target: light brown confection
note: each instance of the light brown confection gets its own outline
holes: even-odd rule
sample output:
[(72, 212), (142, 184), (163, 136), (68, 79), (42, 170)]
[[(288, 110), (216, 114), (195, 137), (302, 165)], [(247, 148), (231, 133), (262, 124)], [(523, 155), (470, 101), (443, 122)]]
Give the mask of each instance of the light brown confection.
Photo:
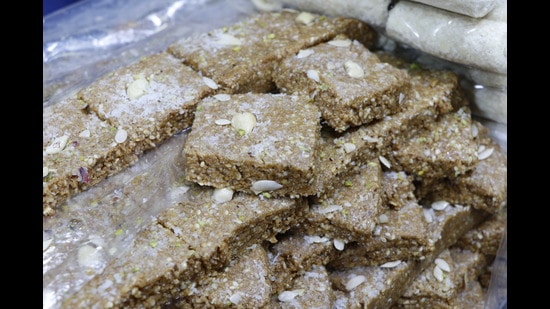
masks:
[[(196, 256), (201, 258), (205, 263), (206, 267), (214, 269), (226, 265), (229, 261), (246, 247), (264, 240), (275, 241), (275, 235), (285, 232), (292, 227), (303, 221), (308, 207), (306, 201), (302, 198), (297, 199), (277, 198), (267, 199), (244, 193), (235, 193), (230, 201), (220, 203), (213, 200), (207, 203), (202, 203), (192, 207), (183, 204), (167, 210), (158, 216), (158, 221), (171, 230), (185, 238), (190, 247), (194, 248)], [(209, 189), (202, 193), (211, 196), (214, 192)]]
[(393, 143), (392, 150), (387, 153), (386, 157), (390, 163), (392, 170), (403, 171), (417, 178), (442, 178), (447, 177), (452, 178), (466, 173), (474, 168), (478, 162), (478, 147), (471, 134), (471, 113), (468, 107), (461, 107), (457, 111), (441, 115), (436, 121), (425, 124), (417, 132), (403, 136), (403, 141)]
[(184, 38), (168, 47), (167, 51), (177, 57), (203, 75), (212, 79), (227, 93), (268, 92), (274, 89), (275, 85), (272, 79), (272, 72), (276, 61), (295, 54), (300, 50), (331, 39), (339, 34), (346, 34), (368, 46), (372, 46), (376, 35), (373, 29), (365, 23), (357, 19), (338, 17), (328, 17), (312, 13), (287, 10), (273, 13), (262, 13), (248, 17), (235, 24)]
[(484, 210), (490, 213), (497, 213), (506, 206), (507, 196), (507, 157), (499, 145), (486, 135), (487, 130), (478, 122), (474, 122), (472, 130), (479, 133), (474, 134), (478, 143), (478, 163), (474, 169), (469, 173), (455, 178), (446, 178), (442, 180), (426, 179), (417, 184), (415, 193), (419, 198), (428, 201), (426, 202), (445, 200), (451, 203), (465, 205), (470, 205), (475, 208)]
[[(376, 266), (353, 266), (331, 271), (330, 278), (335, 288), (346, 293), (346, 297), (339, 295), (337, 300), (340, 304), (345, 303), (348, 308), (388, 308), (395, 304), (398, 298), (402, 296), (408, 287), (423, 270), (434, 262), (435, 258), (451, 245), (468, 230), (485, 219), (488, 214), (470, 207), (455, 207), (451, 206), (434, 213), (430, 212), (431, 219), (426, 215), (430, 230), (430, 240), (433, 250), (427, 252), (422, 259), (404, 261), (400, 260), (392, 260)], [(361, 265), (373, 265), (368, 260)], [(331, 269), (330, 263), (326, 268)]]
[(435, 120), (441, 114), (451, 112), (466, 102), (455, 74), (450, 72), (418, 70), (413, 70), (411, 77), (411, 87), (410, 94), (404, 100), (404, 110), (381, 120), (365, 125), (350, 129), (340, 135), (324, 127), (321, 131), (321, 135), (318, 160), (319, 172), (316, 191), (317, 196), (324, 198), (337, 188), (342, 186), (349, 174), (356, 173), (357, 167), (380, 156), (389, 150), (395, 136), (399, 136), (414, 128)]
[(200, 263), (194, 256), (194, 251), (179, 237), (159, 223), (155, 222), (138, 234), (127, 255), (122, 259), (117, 259), (107, 266), (101, 275), (91, 279), (77, 291), (63, 300), (61, 308), (128, 308), (141, 306), (145, 308), (152, 308), (159, 304), (168, 301), (171, 290), (177, 291), (180, 285), (177, 281), (183, 278), (193, 278), (194, 272), (203, 271)]
[(116, 137), (117, 129), (95, 115), (85, 110), (86, 104), (72, 96), (55, 104), (45, 107), (43, 113), (43, 215), (50, 216), (69, 198), (95, 185), (105, 178), (120, 171), (137, 160), (137, 156), (134, 152), (134, 146), (129, 140), (117, 142)]
[(359, 266), (344, 270), (329, 272), (330, 279), (335, 289), (344, 292), (346, 297), (340, 296), (338, 300), (339, 305), (342, 309), (342, 301), (346, 304), (345, 308), (366, 308), (370, 309), (377, 308), (389, 308), (402, 294), (409, 283), (413, 280), (420, 269), (420, 262), (416, 261), (404, 261), (393, 267), (363, 266)]
[(277, 87), (281, 92), (306, 95), (311, 98), (312, 102), (319, 107), (324, 121), (338, 132), (342, 132), (351, 127), (362, 125), (395, 113), (403, 108), (402, 102), (408, 94), (410, 85), (408, 74), (387, 63), (381, 62), (377, 56), (357, 41), (353, 41), (344, 36), (339, 36), (332, 40), (303, 50), (293, 56), (287, 57), (276, 66), (274, 73), (274, 80)]
[(213, 271), (190, 285), (186, 289), (178, 300), (174, 302), (174, 307), (179, 308), (226, 308), (230, 307), (247, 308), (266, 308), (270, 301), (271, 291), (269, 268), (266, 249), (259, 245), (255, 244), (244, 249), (242, 253), (231, 261), (227, 266), (219, 271)]
[(329, 309), (480, 308), (491, 299), (489, 290), (506, 293), (505, 281), (507, 204), (507, 152), (489, 136), (489, 127), (474, 119), (456, 72), (424, 69), (392, 54), (375, 50), (376, 32), (362, 20), (284, 9), (276, 12), (248, 13), (238, 22), (203, 33), (195, 33), (99, 78), (67, 98), (44, 105), (43, 146), (43, 213), (44, 307), (48, 309), (109, 308), (163, 309), (172, 308), (324, 308)]
[(379, 216), (385, 208), (383, 197), (382, 174), (382, 169), (378, 160), (371, 161), (360, 167), (358, 172), (346, 179), (343, 186), (336, 189), (328, 198), (321, 200), (313, 196), (310, 200), (310, 211), (307, 215), (303, 225), (307, 234), (325, 236), (336, 239), (342, 243), (342, 246), (349, 242), (362, 240), (371, 236), (375, 227), (379, 220)]
[(270, 268), (273, 275), (271, 281), (273, 293), (277, 294), (285, 290), (291, 289), (292, 280), (305, 271), (309, 270), (315, 265), (326, 265), (332, 258), (335, 252), (333, 240), (327, 237), (323, 237), (316, 235), (307, 235), (299, 228), (293, 228), (288, 232), (280, 236), (278, 242), (272, 245), (268, 253), (270, 264)]
[(477, 282), (477, 277), (481, 272), (487, 261), (482, 254), (456, 248), (448, 250), (444, 250), (434, 261), (432, 265), (428, 265), (416, 278), (407, 289), (392, 308), (459, 308), (456, 303), (458, 295), (472, 282)]
[(460, 248), (482, 253), (489, 258), (496, 256), (502, 240), (503, 239), (507, 223), (507, 210), (506, 207), (487, 218), (484, 222), (467, 232), (457, 241), (456, 246)]
[(143, 57), (137, 62), (114, 71), (100, 78), (90, 85), (79, 92), (78, 97), (85, 102), (89, 109), (117, 129), (117, 140), (123, 141), (128, 140), (135, 144), (134, 152), (140, 155), (143, 151), (153, 148), (174, 134), (188, 127), (193, 123), (194, 111), (197, 104), (204, 97), (214, 93), (214, 89), (210, 88), (203, 78), (189, 67), (182, 64), (180, 60), (167, 53), (159, 53)]
[(280, 293), (272, 298), (271, 308), (278, 309), (307, 309), (311, 308), (326, 309), (331, 309), (335, 298), (327, 270), (321, 265), (313, 265), (310, 269), (304, 272), (292, 280), (292, 284), (291, 288)]
[[(107, 266), (101, 275), (94, 277), (75, 293), (66, 299), (63, 305), (68, 308), (84, 307), (97, 308), (101, 307), (128, 308), (140, 307), (151, 308), (172, 302), (195, 281), (212, 271), (228, 265), (232, 259), (241, 254), (245, 248), (265, 240), (273, 241), (276, 234), (284, 232), (301, 221), (307, 208), (307, 203), (302, 199), (261, 199), (253, 195), (237, 194), (229, 201), (222, 203), (212, 201), (213, 190), (208, 188), (196, 188), (192, 194), (195, 198), (167, 209), (157, 216), (156, 221), (139, 234), (126, 258), (116, 260)], [(162, 267), (156, 266), (160, 261), (166, 261)]]
[(356, 266), (377, 265), (397, 260), (408, 260), (419, 259), (424, 256), (433, 249), (433, 236), (430, 232), (429, 225), (424, 216), (423, 207), (415, 203), (411, 203), (397, 210), (383, 210), (376, 218), (377, 223), (371, 236), (349, 244), (342, 252), (329, 263), (330, 268), (342, 269)]
[(246, 192), (251, 194), (268, 193), (272, 196), (304, 196), (314, 194), (317, 171), (316, 158), (320, 128), (320, 116), (317, 107), (308, 103), (306, 97), (281, 94), (247, 94), (220, 95), (206, 98), (198, 105), (194, 122), (185, 147), (187, 179), (200, 184)]

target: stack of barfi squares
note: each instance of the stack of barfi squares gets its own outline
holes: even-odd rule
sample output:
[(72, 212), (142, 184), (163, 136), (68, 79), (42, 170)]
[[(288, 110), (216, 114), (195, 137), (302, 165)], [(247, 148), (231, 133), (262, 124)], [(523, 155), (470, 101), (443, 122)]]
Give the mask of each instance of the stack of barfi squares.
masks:
[(352, 18), (331, 17), (305, 12), (285, 10), (254, 15), (236, 24), (181, 39), (162, 51), (104, 76), (70, 97), (44, 109), (44, 216), (51, 216), (74, 195), (85, 193), (106, 178), (119, 173), (180, 131), (188, 134), (183, 150), (185, 179), (192, 188), (186, 193), (194, 198), (172, 204), (136, 235), (129, 255), (116, 259), (61, 301), (65, 308), (483, 308), (490, 277), (490, 268), (506, 226), (507, 158), (481, 123), (473, 118), (455, 73), (425, 69), (374, 48), (377, 34), (368, 24)]

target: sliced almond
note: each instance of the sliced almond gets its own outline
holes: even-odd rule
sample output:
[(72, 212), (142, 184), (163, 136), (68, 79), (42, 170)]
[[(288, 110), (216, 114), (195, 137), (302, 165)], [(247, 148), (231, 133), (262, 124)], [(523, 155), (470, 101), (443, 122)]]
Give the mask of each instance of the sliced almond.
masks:
[(231, 120), (227, 119), (217, 119), (213, 122), (216, 122), (214, 123), (221, 126), (231, 124)]
[(484, 150), (483, 151), (478, 153), (478, 159), (481, 160), (487, 159), (487, 158), (491, 156), (494, 151), (494, 148), (488, 148)]
[(214, 89), (214, 90), (219, 88), (219, 87), (215, 81), (207, 77), (202, 77), (203, 81), (209, 88)]
[(149, 83), (145, 78), (145, 77), (141, 76), (136, 79), (129, 84), (126, 90), (127, 96), (131, 99), (136, 99), (140, 97), (145, 94)]
[(345, 40), (334, 40), (328, 41), (328, 44), (333, 46), (340, 47), (347, 47), (351, 45), (352, 41), (348, 39), (343, 39)]
[(450, 203), (444, 200), (438, 200), (440, 201), (436, 201), (431, 204), (431, 208), (432, 208), (439, 211), (444, 210), (448, 205), (449, 207)]
[(384, 156), (380, 155), (379, 158), (380, 162), (385, 166), (388, 168), (391, 168), (391, 164), (388, 159), (387, 160)]
[(300, 50), (296, 56), (296, 58), (300, 59), (303, 58), (307, 57), (314, 53), (314, 51), (310, 49), (306, 49), (304, 50)]
[(436, 258), (434, 262), (440, 269), (446, 272), (450, 272), (451, 270), (449, 265), (445, 260), (440, 258)]
[(433, 274), (436, 279), (440, 282), (442, 282), (444, 279), (444, 275), (442, 269), (438, 266), (436, 265), (433, 270)]
[(397, 261), (393, 261), (385, 263), (381, 265), (380, 266), (380, 267), (385, 268), (393, 268), (399, 265), (403, 261), (399, 260), (395, 260)]
[(353, 151), (357, 148), (355, 144), (351, 143), (344, 143), (343, 147), (346, 153), (349, 153)]
[(334, 239), (333, 242), (334, 247), (339, 251), (340, 251), (344, 250), (345, 244), (345, 242), (343, 240), (339, 239)]
[(296, 21), (301, 23), (305, 25), (308, 25), (312, 23), (315, 19), (315, 15), (312, 14), (308, 12), (302, 12), (296, 17)]
[(256, 118), (253, 113), (247, 112), (243, 112), (245, 113), (237, 113), (232, 117), (231, 124), (232, 126), (239, 134), (244, 135), (250, 133), (256, 125)]
[(232, 189), (228, 188), (215, 188), (212, 194), (212, 199), (217, 203), (224, 203), (229, 201), (232, 200), (234, 192)]
[(272, 191), (277, 190), (283, 187), (283, 186), (275, 181), (269, 180), (261, 180), (253, 182), (251, 189), (253, 191), (257, 194), (266, 191)]
[(55, 139), (46, 147), (45, 152), (47, 154), (53, 154), (61, 152), (66, 146), (68, 143), (69, 137), (68, 135), (64, 135), (60, 137), (58, 137)]
[(222, 34), (219, 34), (217, 39), (216, 42), (217, 44), (226, 45), (233, 45), (233, 46), (242, 44), (241, 40), (232, 35), (224, 33), (220, 33)]
[(354, 289), (361, 284), (366, 281), (366, 277), (362, 275), (355, 275), (346, 283), (345, 288), (348, 291), (350, 291)]
[(231, 99), (229, 98), (231, 98), (229, 94), (217, 94), (213, 96), (213, 97), (219, 101), (227, 101)]
[(307, 73), (307, 77), (319, 83), (320, 81), (320, 79), (319, 74), (317, 70), (308, 70)]
[(351, 61), (346, 61), (344, 65), (345, 68), (348, 75), (349, 76), (353, 78), (361, 78), (365, 76), (364, 72), (362, 68), (358, 63)]

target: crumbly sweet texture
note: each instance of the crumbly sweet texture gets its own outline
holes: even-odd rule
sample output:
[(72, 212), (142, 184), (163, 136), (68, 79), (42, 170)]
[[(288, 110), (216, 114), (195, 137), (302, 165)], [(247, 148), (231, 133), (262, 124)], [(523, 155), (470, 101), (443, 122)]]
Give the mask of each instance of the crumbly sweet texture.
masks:
[(138, 158), (134, 151), (134, 147), (130, 141), (117, 142), (115, 138), (117, 129), (94, 114), (85, 110), (86, 104), (74, 97), (70, 97), (55, 104), (45, 107), (43, 113), (43, 216), (53, 216), (59, 207), (71, 197), (95, 185), (105, 178), (119, 171), (135, 162)]
[(414, 202), (398, 210), (386, 210), (378, 216), (386, 216), (382, 222), (378, 217), (378, 222), (369, 238), (359, 240), (352, 243), (328, 265), (332, 268), (339, 269), (353, 267), (353, 266), (378, 265), (397, 260), (411, 260), (418, 259), (433, 249), (433, 235), (430, 234), (429, 225), (424, 216), (423, 207)]
[[(201, 257), (208, 269), (215, 269), (225, 265), (244, 248), (248, 246), (263, 240), (275, 241), (275, 235), (283, 233), (303, 220), (307, 211), (307, 202), (303, 199), (280, 198), (276, 199), (265, 199), (250, 194), (236, 193), (230, 201), (222, 203), (212, 201), (192, 207), (185, 205), (169, 209), (158, 216), (158, 221), (166, 227), (185, 238), (190, 247), (194, 248), (196, 256)], [(211, 195), (213, 191), (209, 190), (201, 194)]]
[(320, 265), (313, 265), (309, 270), (292, 280), (292, 286), (290, 290), (284, 291), (272, 298), (271, 304), (271, 308), (287, 309), (314, 308), (332, 308), (335, 296), (329, 278), (329, 274), (324, 266)]
[(447, 178), (440, 180), (426, 179), (418, 183), (415, 194), (420, 198), (427, 201), (432, 201), (445, 200), (454, 204), (471, 205), (476, 208), (481, 209), (490, 213), (497, 213), (506, 206), (507, 196), (507, 157), (499, 145), (495, 142), (487, 135), (486, 130), (479, 122), (474, 122), (476, 139), (478, 143), (478, 156), (479, 162), (470, 173), (454, 178)]
[[(417, 276), (427, 267), (432, 264), (437, 256), (452, 244), (466, 231), (486, 218), (486, 214), (480, 211), (470, 207), (446, 207), (448, 208), (434, 215), (430, 224), (431, 234), (431, 240), (433, 244), (433, 250), (428, 252), (423, 259), (402, 261), (396, 260), (376, 266), (357, 266), (331, 272), (331, 280), (336, 289), (346, 292), (346, 297), (341, 297), (341, 301), (347, 304), (348, 308), (386, 308), (394, 305), (397, 299), (402, 295)], [(363, 278), (357, 276), (365, 276)]]
[[(467, 102), (454, 72), (425, 70), (384, 53), (369, 53), (374, 31), (360, 21), (286, 10), (247, 18), (243, 22), (179, 41), (165, 51), (107, 75), (79, 93), (80, 99), (44, 108), (55, 116), (66, 114), (78, 130), (67, 126), (45, 130), (44, 136), (86, 131), (88, 118), (92, 118), (90, 130), (109, 124), (112, 136), (101, 136), (97, 150), (105, 148), (105, 157), (117, 148), (129, 161), (173, 136), (177, 126), (190, 127), (185, 143), (172, 162), (163, 162), (164, 168), (178, 167), (180, 181), (189, 184), (180, 200), (176, 191), (157, 187), (138, 194), (129, 189), (113, 193), (113, 203), (88, 203), (113, 222), (133, 212), (150, 215), (152, 221), (129, 230), (127, 251), (116, 256), (113, 250), (106, 237), (85, 243), (72, 258), (80, 263), (70, 276), (85, 272), (87, 277), (63, 295), (55, 295), (63, 308), (201, 308), (205, 307), (282, 308), (388, 308), (401, 304), (400, 297), (408, 297), (408, 304), (456, 305), (479, 298), (476, 282), (487, 288), (492, 269), (479, 261), (490, 259), (503, 225), (493, 226), (495, 216), (506, 207), (506, 154), (495, 147), (481, 123), (471, 122)], [(275, 86), (273, 71), (283, 61), (325, 53), (336, 56), (329, 48), (343, 48), (351, 52), (359, 48), (370, 64), (385, 67), (381, 72), (406, 76), (409, 88), (391, 102), (382, 100), (387, 108), (366, 122), (336, 130), (325, 122), (321, 123), (321, 112), (308, 96), (293, 96)], [(416, 281), (424, 275), (434, 277), (433, 268), (438, 256), (480, 246), (489, 246), (473, 253), (445, 258), (457, 272), (448, 275), (449, 289), (444, 291)], [(454, 164), (446, 157), (428, 157), (409, 165), (407, 161), (429, 151), (447, 149), (440, 136), (468, 149), (464, 154), (452, 149)], [(56, 155), (74, 156), (77, 144), (64, 139), (55, 142), (66, 147)], [(111, 255), (104, 266), (91, 265), (90, 254), (97, 253)], [(348, 75), (359, 76), (365, 70), (355, 62), (343, 65)], [(423, 147), (413, 148), (407, 141), (421, 136), (432, 140)], [(481, 231), (489, 233), (483, 243), (471, 239)], [(423, 164), (431, 168), (422, 178), (416, 177)], [(44, 248), (68, 244), (51, 243), (51, 239), (44, 240)], [(43, 277), (54, 282), (58, 278), (52, 271)], [(162, 183), (161, 175), (149, 183), (154, 187)], [(102, 147), (101, 141), (112, 139), (117, 143)], [(78, 223), (66, 227), (77, 234)], [(409, 294), (411, 285), (423, 293)], [(76, 179), (86, 179), (87, 174), (80, 171)], [(119, 207), (130, 200), (134, 208)], [(158, 211), (142, 212), (144, 208), (158, 208)], [(146, 102), (147, 95), (161, 100)], [(144, 175), (131, 181), (148, 181)], [(54, 177), (47, 168), (44, 177)], [(105, 210), (106, 205), (117, 209), (111, 212)], [(116, 169), (123, 166), (114, 159)], [(45, 139), (44, 148), (52, 149)]]
[(420, 268), (420, 263), (417, 261), (405, 261), (394, 267), (388, 268), (373, 266), (360, 266), (344, 270), (330, 272), (330, 278), (334, 288), (345, 293), (346, 298), (347, 308), (388, 308), (403, 292), (408, 283), (412, 281)]
[(309, 270), (315, 265), (326, 265), (333, 257), (335, 251), (333, 241), (327, 237), (321, 237), (317, 235), (307, 235), (304, 231), (299, 228), (293, 228), (288, 232), (280, 236), (277, 243), (273, 244), (268, 253), (270, 261), (270, 268), (273, 275), (272, 280), (272, 285), (273, 293), (277, 295), (285, 290), (291, 289), (293, 280), (302, 273)]
[[(444, 250), (437, 258), (434, 263), (426, 268), (419, 274), (392, 308), (457, 308), (457, 297), (465, 288), (471, 282), (477, 281), (477, 278), (486, 264), (486, 259), (482, 254), (454, 248), (456, 249)], [(439, 266), (449, 266), (448, 269)]]
[(288, 11), (260, 13), (246, 18), (242, 21), (228, 27), (219, 28), (206, 33), (202, 33), (185, 38), (169, 46), (167, 51), (177, 57), (203, 75), (212, 79), (227, 93), (268, 92), (275, 88), (272, 74), (274, 66), (279, 60), (296, 53), (300, 50), (331, 39), (340, 34), (345, 34), (361, 42), (367, 46), (373, 45), (376, 35), (374, 30), (367, 24), (357, 19), (337, 17), (329, 17), (308, 13), (304, 16), (301, 11)]
[(361, 167), (358, 173), (347, 178), (342, 187), (335, 190), (328, 198), (321, 200), (315, 197), (310, 198), (310, 210), (303, 225), (307, 234), (312, 235), (323, 235), (331, 238), (335, 238), (344, 243), (361, 240), (371, 236), (377, 223), (380, 215), (384, 208), (383, 202), (382, 181), (382, 169), (378, 161), (371, 161)]
[(165, 52), (162, 52), (142, 57), (138, 62), (116, 70), (100, 78), (78, 93), (78, 98), (85, 102), (88, 108), (117, 129), (120, 133), (120, 140), (129, 140), (135, 143), (134, 153), (140, 154), (144, 151), (155, 147), (169, 137), (192, 124), (196, 105), (203, 98), (214, 93), (200, 75), (189, 67), (182, 64), (180, 60)]
[(298, 54), (286, 58), (277, 65), (274, 71), (274, 80), (277, 87), (281, 92), (305, 95), (311, 98), (312, 102), (318, 106), (326, 123), (338, 132), (342, 132), (351, 127), (362, 125), (395, 113), (403, 109), (401, 104), (410, 88), (409, 77), (407, 73), (379, 60), (376, 54), (369, 51), (364, 45), (357, 41), (353, 41), (344, 36), (338, 36), (333, 40), (302, 50)]
[[(120, 308), (131, 305), (135, 306), (138, 302), (145, 307), (152, 307), (168, 298), (170, 290), (177, 289), (179, 278), (192, 278), (194, 270), (202, 269), (201, 263), (189, 263), (193, 259), (194, 251), (190, 248), (178, 237), (171, 231), (157, 223), (153, 223), (138, 234), (130, 252), (124, 259), (115, 259), (100, 276), (96, 276), (86, 283), (82, 288), (63, 300), (62, 308)], [(163, 288), (151, 289), (150, 286), (157, 286)]]
[(482, 253), (489, 258), (497, 255), (498, 250), (506, 229), (507, 219), (507, 213), (506, 208), (504, 208), (497, 213), (493, 214), (478, 226), (465, 233), (464, 236), (457, 241), (456, 246), (468, 250)]
[[(63, 306), (68, 308), (87, 307), (94, 308), (117, 307), (153, 307), (171, 303), (194, 282), (212, 271), (225, 266), (248, 247), (264, 240), (273, 240), (276, 235), (284, 232), (301, 221), (307, 208), (307, 203), (302, 199), (275, 199), (263, 200), (253, 195), (236, 194), (231, 201), (216, 204), (211, 198), (213, 189), (205, 188), (198, 188), (192, 193), (195, 197), (187, 202), (182, 202), (160, 213), (154, 222), (138, 235), (128, 256), (123, 259), (118, 259), (108, 265), (101, 275), (93, 278), (75, 293), (64, 301)], [(165, 261), (161, 267), (154, 266), (160, 261)]]
[[(395, 136), (400, 136), (416, 127), (435, 120), (438, 116), (452, 111), (466, 103), (456, 75), (450, 72), (413, 69), (407, 71), (411, 77), (411, 93), (403, 100), (404, 110), (381, 120), (372, 123), (347, 130), (340, 134), (325, 127), (321, 130), (321, 136), (318, 160), (319, 172), (316, 191), (317, 196), (324, 198), (343, 184), (348, 176), (356, 172), (357, 167), (369, 161), (378, 159), (380, 155), (384, 155), (390, 149)], [(350, 151), (346, 151), (345, 145), (353, 145)], [(390, 57), (387, 63), (393, 63)]]
[(270, 301), (271, 291), (271, 287), (269, 279), (270, 273), (266, 249), (260, 245), (255, 244), (244, 249), (242, 253), (234, 259), (225, 267), (219, 271), (213, 271), (203, 278), (187, 287), (185, 291), (180, 294), (180, 299), (173, 305), (178, 308), (225, 308), (235, 306), (241, 308), (266, 308)]
[(471, 133), (471, 113), (468, 107), (461, 107), (457, 111), (441, 115), (436, 121), (425, 124), (420, 130), (405, 137), (403, 141), (393, 143), (392, 149), (386, 157), (390, 163), (393, 170), (404, 171), (417, 178), (442, 178), (447, 177), (451, 178), (467, 173), (478, 164), (478, 146)]
[[(195, 114), (195, 119), (184, 150), (186, 158), (186, 174), (188, 180), (218, 188), (228, 188), (253, 194), (266, 192), (274, 196), (306, 196), (314, 193), (317, 170), (315, 162), (320, 131), (320, 115), (316, 106), (309, 103), (305, 97), (281, 94), (262, 94), (248, 93), (223, 96), (223, 101), (216, 96), (206, 98), (200, 103)], [(276, 183), (280, 187), (261, 187), (255, 184), (266, 180)], [(241, 121), (245, 115), (252, 117)]]

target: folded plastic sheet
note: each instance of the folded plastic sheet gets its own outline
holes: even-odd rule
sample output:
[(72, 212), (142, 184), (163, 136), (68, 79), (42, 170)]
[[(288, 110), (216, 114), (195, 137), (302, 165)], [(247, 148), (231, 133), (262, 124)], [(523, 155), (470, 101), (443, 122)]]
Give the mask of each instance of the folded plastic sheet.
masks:
[[(179, 38), (233, 23), (245, 16), (257, 12), (252, 0), (219, 1), (211, 0), (160, 0), (156, 1), (118, 0), (85, 0), (45, 17), (43, 21), (43, 105), (53, 104), (57, 101), (72, 94), (104, 74), (133, 62), (145, 55), (161, 51)], [(69, 201), (64, 217), (44, 218), (43, 223), (44, 250), (43, 255), (43, 308), (59, 308), (62, 297), (81, 287), (91, 277), (90, 273), (99, 273), (111, 260), (123, 255), (133, 240), (133, 235), (163, 209), (160, 205), (170, 205), (171, 198), (185, 194), (186, 188), (175, 164), (185, 133), (163, 146), (156, 151), (144, 156), (136, 166)], [(500, 308), (506, 301), (506, 272), (507, 244), (504, 238), (497, 260), (489, 292), (490, 308)], [(506, 125), (488, 120), (483, 122), (489, 127), (494, 138), (506, 149)], [(88, 206), (108, 202), (117, 200), (119, 207), (100, 213)], [(135, 189), (138, 182), (143, 189), (138, 196), (129, 196), (126, 192)]]

